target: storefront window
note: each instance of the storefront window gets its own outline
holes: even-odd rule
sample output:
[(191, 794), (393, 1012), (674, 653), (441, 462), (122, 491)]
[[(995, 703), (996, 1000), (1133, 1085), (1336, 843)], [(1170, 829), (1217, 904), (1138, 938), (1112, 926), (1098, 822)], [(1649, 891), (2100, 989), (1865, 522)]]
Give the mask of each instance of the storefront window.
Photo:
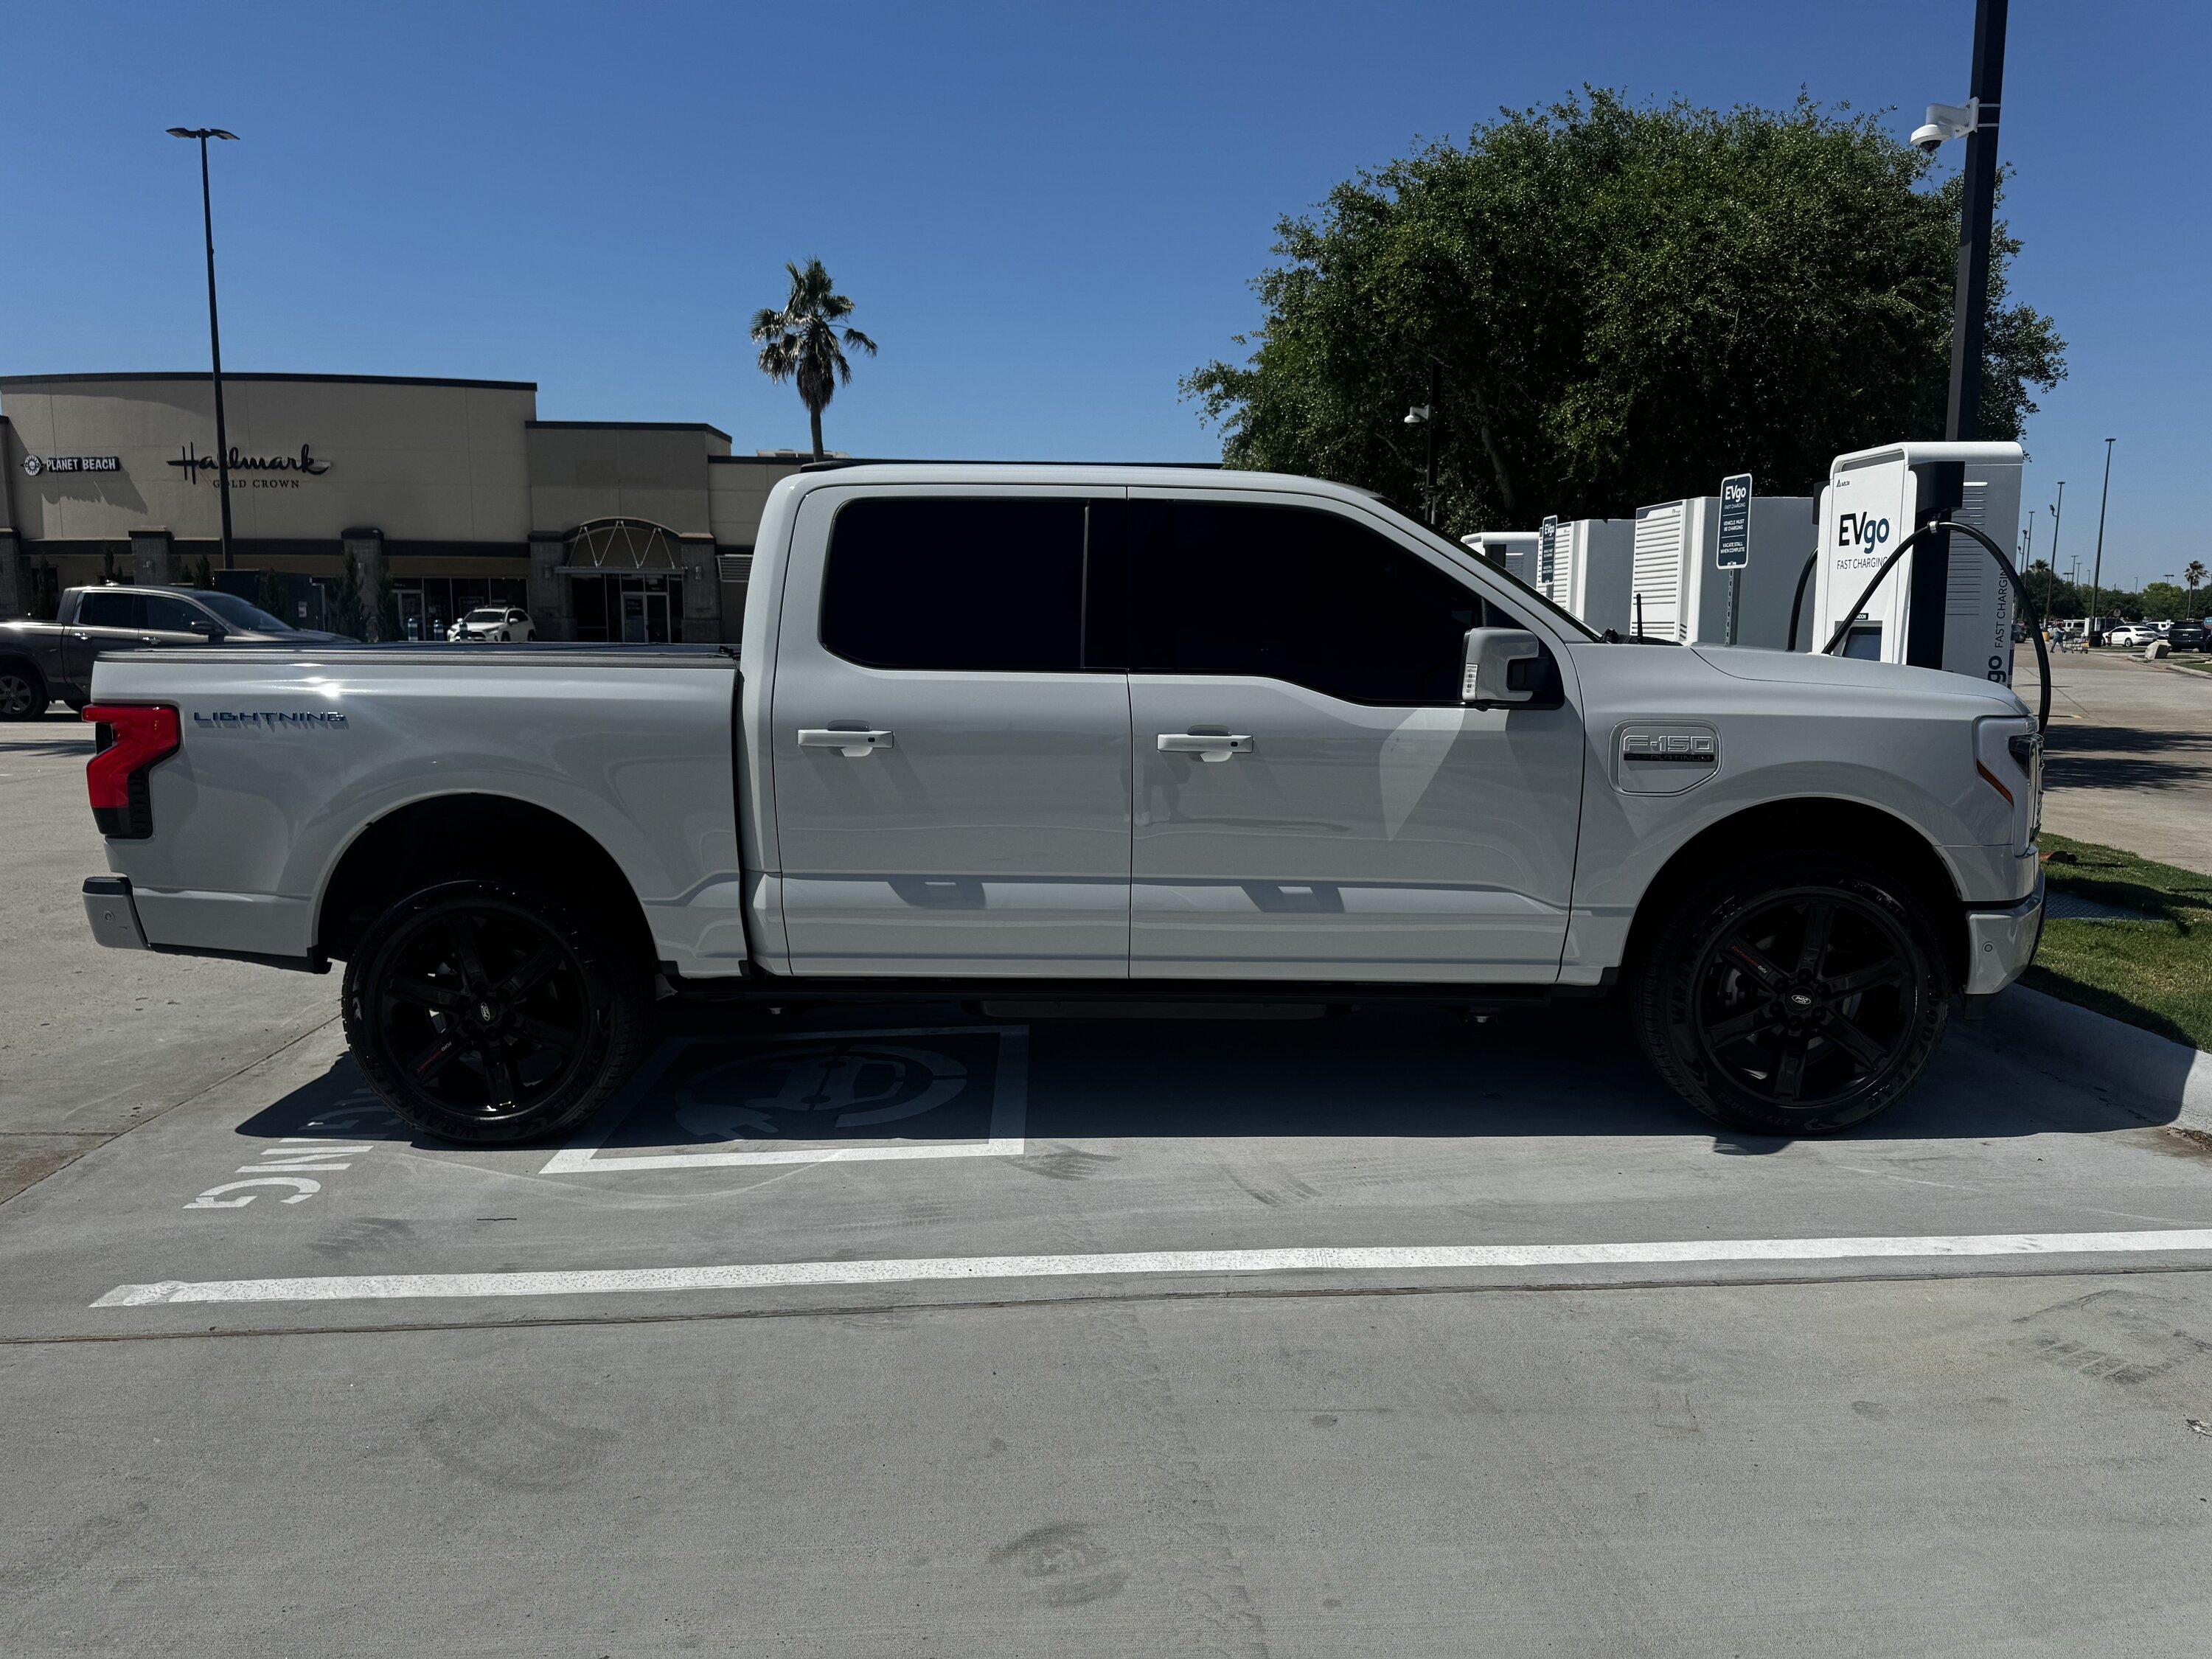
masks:
[(489, 605), (526, 607), (526, 581), (522, 579), (468, 577), (421, 577), (398, 580), (392, 586), (403, 635), (409, 639), (444, 641), (453, 623), (471, 610)]
[(683, 610), (683, 579), (678, 575), (576, 575), (570, 577), (576, 640), (639, 644), (668, 643), (680, 636)]

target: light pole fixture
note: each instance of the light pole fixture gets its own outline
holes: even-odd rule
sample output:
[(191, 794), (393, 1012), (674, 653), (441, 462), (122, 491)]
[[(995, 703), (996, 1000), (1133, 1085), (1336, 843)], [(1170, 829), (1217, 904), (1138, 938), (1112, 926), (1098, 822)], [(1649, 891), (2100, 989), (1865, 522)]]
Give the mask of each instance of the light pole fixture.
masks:
[(1437, 438), (1437, 412), (1441, 399), (1441, 363), (1432, 355), (1430, 361), (1428, 402), (1409, 407), (1404, 420), (1405, 425), (1426, 427), (1426, 447), (1425, 476), (1426, 521), (1433, 530), (1437, 523), (1438, 483)]
[(222, 375), (207, 143), (211, 139), (235, 141), (238, 136), (222, 129), (173, 127), (167, 130), (170, 136), (198, 142), (202, 179), (211, 355), (211, 378), (216, 433), (217, 477), (220, 502), (220, 529), (223, 568), (227, 572), (234, 568), (231, 507), (228, 472), (228, 451)]

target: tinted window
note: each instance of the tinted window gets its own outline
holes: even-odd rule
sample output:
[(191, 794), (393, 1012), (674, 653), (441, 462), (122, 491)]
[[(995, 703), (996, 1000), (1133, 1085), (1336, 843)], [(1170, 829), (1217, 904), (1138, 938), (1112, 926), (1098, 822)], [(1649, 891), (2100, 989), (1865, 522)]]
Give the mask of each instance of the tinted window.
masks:
[(1474, 592), (1394, 542), (1334, 512), (1283, 506), (1193, 501), (1131, 502), (1135, 593), (1133, 667), (1160, 672), (1270, 678), (1296, 684), (1346, 701), (1378, 705), (1460, 705), (1466, 632), (1484, 621), (1484, 601)]
[(823, 597), (821, 641), (829, 650), (854, 663), (881, 668), (967, 671), (1073, 672), (1080, 666), (1086, 512), (1083, 500), (881, 497), (858, 501), (840, 508), (834, 523)]
[(228, 628), (268, 632), (295, 632), (292, 625), (236, 596), (224, 592), (210, 591), (200, 594), (200, 601), (216, 612)]
[(102, 591), (82, 595), (76, 619), (80, 625), (93, 627), (134, 628), (142, 626), (141, 595), (121, 592)]
[(143, 625), (152, 629), (178, 632), (186, 631), (195, 623), (199, 623), (204, 630), (212, 625), (205, 615), (186, 602), (169, 596), (149, 594), (142, 597), (145, 610)]

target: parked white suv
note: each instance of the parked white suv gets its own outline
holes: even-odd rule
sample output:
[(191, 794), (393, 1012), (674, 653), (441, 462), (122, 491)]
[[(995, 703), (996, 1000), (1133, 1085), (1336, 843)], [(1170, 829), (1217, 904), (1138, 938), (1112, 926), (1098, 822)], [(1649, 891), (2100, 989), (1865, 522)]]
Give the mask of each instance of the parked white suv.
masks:
[(519, 608), (494, 606), (474, 609), (457, 621), (449, 630), (450, 641), (526, 641), (534, 639), (534, 628), (526, 612)]
[(487, 1143), (563, 1132), (605, 1103), (642, 1050), (657, 991), (740, 1006), (904, 997), (1407, 997), (1494, 1008), (1617, 991), (1657, 1073), (1696, 1107), (1739, 1128), (1809, 1134), (1857, 1123), (1902, 1095), (1934, 1054), (1955, 997), (1993, 994), (2027, 966), (2039, 930), (2039, 737), (2008, 687), (1956, 674), (1820, 655), (1618, 641), (1596, 634), (1504, 572), (1358, 491), (1297, 477), (1118, 467), (880, 465), (811, 469), (775, 485), (764, 507), (740, 656), (724, 647), (538, 647), (474, 664), (419, 647), (348, 653), (150, 649), (100, 662), (88, 713), (106, 731), (88, 778), (112, 873), (87, 883), (88, 919), (104, 944), (254, 958), (316, 971), (347, 961), (342, 1008), (362, 1073), (409, 1123), (448, 1139)]

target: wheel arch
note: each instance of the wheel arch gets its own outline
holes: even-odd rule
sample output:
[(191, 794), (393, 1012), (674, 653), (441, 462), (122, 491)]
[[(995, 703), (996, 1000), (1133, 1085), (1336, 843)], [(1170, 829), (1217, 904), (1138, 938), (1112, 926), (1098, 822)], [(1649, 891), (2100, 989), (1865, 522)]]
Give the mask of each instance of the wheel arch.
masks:
[(1796, 797), (1749, 806), (1704, 828), (1672, 854), (1648, 884), (1638, 902), (1624, 957), (1624, 971), (1632, 971), (1678, 900), (1694, 884), (1720, 870), (1760, 854), (1803, 852), (1843, 855), (1894, 874), (1922, 903), (1942, 946), (1955, 983), (1962, 982), (1967, 956), (1966, 920), (1959, 888), (1937, 846), (1908, 820), (1863, 802), (1830, 797)]
[(15, 669), (22, 671), (28, 675), (34, 687), (47, 693), (47, 701), (51, 702), (54, 694), (53, 684), (33, 653), (19, 647), (0, 647), (0, 669)]
[(334, 958), (347, 958), (366, 927), (394, 900), (439, 880), (478, 877), (543, 887), (607, 923), (612, 940), (651, 963), (656, 955), (643, 907), (622, 866), (597, 839), (568, 818), (546, 807), (510, 796), (465, 791), (418, 798), (364, 825), (340, 853), (317, 904), (314, 935), (317, 951)]

